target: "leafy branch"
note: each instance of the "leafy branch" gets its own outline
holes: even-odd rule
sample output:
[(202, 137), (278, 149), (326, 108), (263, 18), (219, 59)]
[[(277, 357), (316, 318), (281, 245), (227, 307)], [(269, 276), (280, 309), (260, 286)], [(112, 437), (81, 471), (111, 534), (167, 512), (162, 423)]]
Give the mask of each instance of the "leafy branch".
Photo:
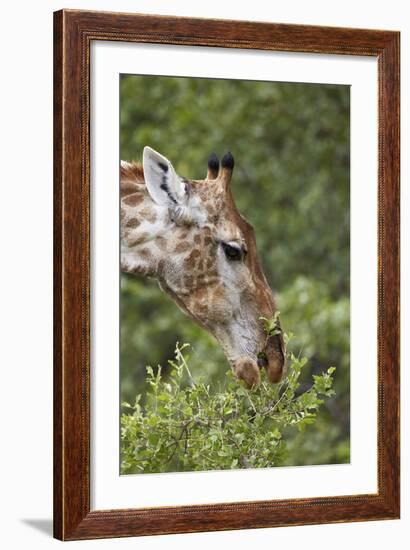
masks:
[[(148, 366), (146, 381), (148, 388), (145, 403), (141, 405), (141, 395), (136, 396), (135, 404), (123, 403), (124, 411), (121, 418), (122, 457), (121, 474), (155, 472), (267, 467), (281, 465), (286, 454), (286, 443), (282, 434), (289, 428), (302, 431), (310, 424), (314, 423), (323, 400), (335, 394), (332, 388), (335, 368), (331, 367), (324, 373), (313, 376), (312, 386), (301, 394), (298, 390), (300, 385), (299, 379), (307, 359), (288, 355), (289, 368), (286, 378), (278, 385), (268, 384), (262, 370), (262, 383), (257, 389), (248, 390), (228, 370), (224, 386), (215, 392), (200, 378), (194, 379), (189, 368), (189, 344), (177, 345), (174, 359), (169, 361), (171, 372), (165, 379), (159, 366), (156, 372)], [(270, 330), (277, 330), (273, 325)]]

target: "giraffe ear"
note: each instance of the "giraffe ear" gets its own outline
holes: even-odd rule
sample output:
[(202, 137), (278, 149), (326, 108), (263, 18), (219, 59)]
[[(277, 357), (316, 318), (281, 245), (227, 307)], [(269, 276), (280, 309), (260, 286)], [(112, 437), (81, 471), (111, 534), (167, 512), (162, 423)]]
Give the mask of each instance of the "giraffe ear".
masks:
[(143, 152), (143, 165), (145, 182), (149, 193), (154, 202), (160, 205), (165, 205), (170, 207), (180, 205), (184, 203), (186, 197), (185, 184), (176, 173), (170, 161), (162, 155), (146, 145)]

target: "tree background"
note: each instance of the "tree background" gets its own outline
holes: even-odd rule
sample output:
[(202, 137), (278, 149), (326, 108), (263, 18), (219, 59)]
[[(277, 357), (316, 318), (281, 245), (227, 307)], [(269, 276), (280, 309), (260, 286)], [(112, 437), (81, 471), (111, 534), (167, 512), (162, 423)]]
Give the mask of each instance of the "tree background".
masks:
[[(238, 210), (254, 225), (259, 252), (267, 279), (276, 295), (284, 330), (296, 334), (291, 343), (293, 353), (302, 352), (310, 361), (304, 372), (306, 385), (313, 375), (335, 365), (335, 396), (327, 401), (315, 424), (287, 438), (288, 455), (285, 461), (286, 465), (345, 463), (350, 461), (350, 423), (349, 404), (350, 382), (350, 197), (349, 180), (350, 90), (349, 86), (127, 75), (122, 75), (120, 82), (120, 151), (122, 160), (141, 160), (143, 147), (149, 145), (169, 158), (180, 175), (195, 179), (205, 178), (208, 153), (215, 151), (220, 157), (229, 149), (234, 155), (235, 167), (232, 185)], [(121, 279), (121, 401), (133, 402), (136, 394), (145, 392), (146, 366), (166, 365), (173, 354), (176, 342), (189, 342), (192, 347), (190, 366), (216, 388), (228, 370), (225, 358), (214, 339), (185, 316), (155, 282), (122, 274)]]

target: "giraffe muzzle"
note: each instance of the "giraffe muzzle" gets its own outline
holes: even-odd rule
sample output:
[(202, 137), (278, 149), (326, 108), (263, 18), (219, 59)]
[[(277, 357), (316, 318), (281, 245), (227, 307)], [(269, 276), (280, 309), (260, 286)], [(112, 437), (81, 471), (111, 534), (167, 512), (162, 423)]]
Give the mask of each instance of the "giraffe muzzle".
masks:
[(260, 370), (265, 368), (268, 380), (272, 383), (278, 383), (282, 378), (286, 370), (286, 356), (284, 343), (282, 334), (270, 336), (263, 352), (259, 353), (256, 360), (249, 357), (241, 357), (237, 359), (233, 365), (234, 372), (239, 379), (243, 380), (248, 388), (256, 388), (260, 383)]

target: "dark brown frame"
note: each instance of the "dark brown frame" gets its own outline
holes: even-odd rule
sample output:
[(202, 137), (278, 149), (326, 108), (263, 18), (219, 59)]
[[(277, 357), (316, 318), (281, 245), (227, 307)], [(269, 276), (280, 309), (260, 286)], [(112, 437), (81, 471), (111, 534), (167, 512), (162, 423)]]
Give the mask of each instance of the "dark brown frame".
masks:
[[(187, 18), (65, 10), (54, 13), (54, 359), (54, 537), (64, 540), (251, 528), (398, 518), (400, 506), (399, 455), (399, 50), (400, 36), (398, 32)], [(378, 228), (378, 493), (327, 497), (141, 509), (91, 511), (89, 493), (90, 362), (89, 239), (90, 215), (89, 93), (90, 46), (92, 40), (138, 42), (333, 54), (344, 54), (376, 57), (378, 62), (379, 111)]]

